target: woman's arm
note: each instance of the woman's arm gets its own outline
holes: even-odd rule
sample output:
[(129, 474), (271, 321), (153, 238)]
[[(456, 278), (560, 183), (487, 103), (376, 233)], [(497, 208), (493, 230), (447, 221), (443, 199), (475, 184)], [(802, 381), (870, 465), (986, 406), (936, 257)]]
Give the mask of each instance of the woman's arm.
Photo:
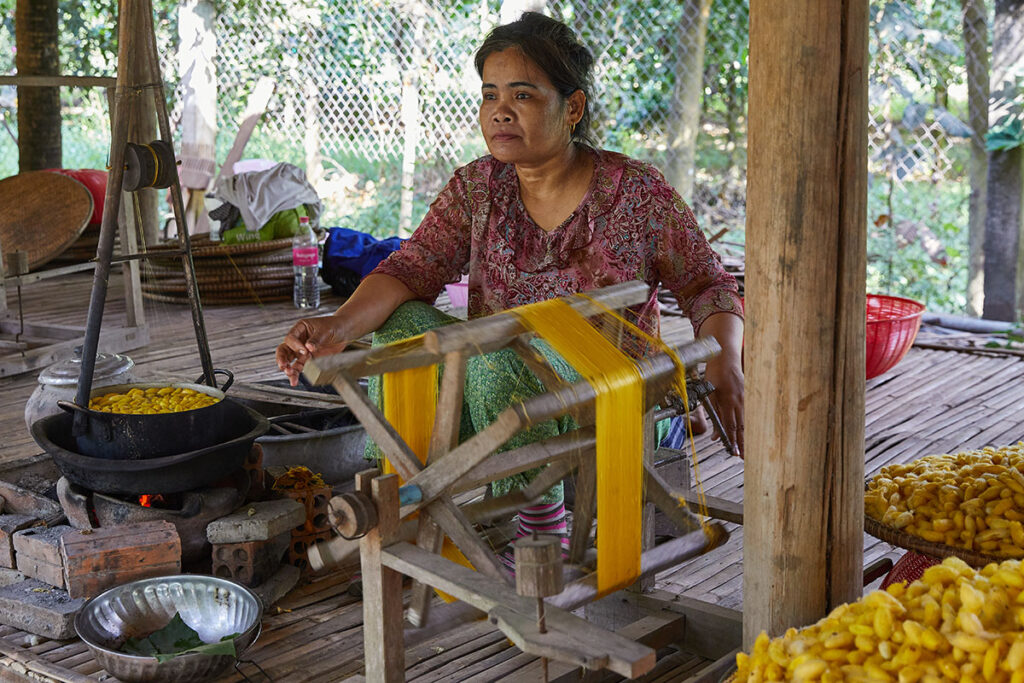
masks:
[(300, 373), (309, 358), (341, 352), (348, 343), (378, 329), (401, 304), (416, 298), (416, 294), (400, 280), (392, 276), (378, 273), (372, 273), (365, 278), (342, 306), (332, 315), (301, 319), (291, 329), (276, 350), (277, 365), (287, 376), (292, 386), (297, 384)]
[(699, 329), (698, 337), (713, 336), (718, 342), (722, 349), (720, 354), (706, 363), (706, 378), (716, 388), (710, 398), (721, 420), (725, 434), (736, 447), (738, 456), (743, 457), (744, 432), (743, 427), (743, 404), (744, 382), (742, 361), (743, 319), (731, 313), (723, 312), (709, 315)]

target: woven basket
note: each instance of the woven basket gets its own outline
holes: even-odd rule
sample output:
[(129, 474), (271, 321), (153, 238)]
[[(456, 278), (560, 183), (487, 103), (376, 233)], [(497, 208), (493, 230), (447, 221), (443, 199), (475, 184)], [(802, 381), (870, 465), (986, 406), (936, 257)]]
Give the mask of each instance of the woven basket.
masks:
[[(201, 296), (203, 305), (261, 305), (271, 303), (288, 301), (292, 300), (292, 294), (289, 290), (287, 293), (256, 293), (248, 292), (220, 293)], [(143, 291), (143, 298), (156, 302), (189, 305), (188, 297), (159, 294)]]
[[(192, 235), (191, 242), (194, 270), (203, 303), (213, 305), (283, 301), (291, 298), (293, 282), (291, 239), (228, 245), (218, 242), (211, 242), (206, 234)], [(180, 257), (173, 253), (180, 247), (175, 240), (150, 249), (155, 253), (166, 252), (167, 258), (151, 258), (143, 270), (142, 290), (147, 299), (160, 302), (187, 304), (187, 289)]]
[(973, 567), (980, 568), (992, 562), (1001, 562), (1010, 558), (996, 556), (947, 545), (943, 543), (934, 543), (884, 524), (873, 518), (865, 515), (864, 522), (865, 531), (878, 539), (889, 543), (893, 545), (941, 560), (947, 557), (954, 556), (958, 557)]
[[(286, 249), (290, 250), (292, 242), (291, 238), (239, 244), (227, 244), (211, 241), (207, 233), (202, 233), (190, 236), (190, 246), (193, 257), (226, 256), (260, 253)], [(180, 248), (176, 239), (149, 248), (150, 252), (158, 252), (162, 251), (173, 252)]]

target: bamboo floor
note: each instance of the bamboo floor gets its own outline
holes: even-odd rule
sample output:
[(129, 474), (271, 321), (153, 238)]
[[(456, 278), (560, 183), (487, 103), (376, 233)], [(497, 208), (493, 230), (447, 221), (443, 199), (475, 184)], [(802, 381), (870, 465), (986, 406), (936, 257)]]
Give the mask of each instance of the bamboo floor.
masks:
[[(914, 348), (894, 369), (866, 384), (866, 468), (868, 477), (888, 463), (905, 462), (927, 454), (1018, 442), (1024, 435), (1024, 357), (1018, 354), (962, 349)], [(349, 576), (337, 572), (299, 585), (264, 617), (261, 639), (243, 655), (240, 673), (229, 672), (221, 681), (336, 681), (362, 672), (362, 602), (349, 592)], [(540, 661), (521, 652), (484, 623), (475, 623), (409, 648), (406, 654), (407, 680), (418, 681), (540, 680)], [(214, 366), (230, 368), (241, 382), (278, 378), (271, 351), (298, 315), (288, 302), (264, 305), (206, 307), (205, 318)], [(742, 526), (726, 524), (732, 535), (726, 544), (658, 576), (655, 587), (662, 594), (685, 596), (733, 609), (742, 609)], [(171, 372), (188, 379), (201, 375), (188, 307), (146, 302), (150, 344), (128, 353), (136, 361), (139, 375)], [(23, 422), (23, 407), (36, 384), (35, 373), (0, 379), (0, 479), (7, 468), (42, 459)], [(91, 279), (83, 274), (26, 286), (23, 304), (27, 320), (84, 325)], [(668, 467), (690, 467), (707, 494), (740, 503), (743, 496), (743, 466), (705, 435), (696, 438), (697, 466), (679, 464)], [(2, 625), (0, 635), (44, 659), (93, 680), (114, 680), (98, 667), (83, 642), (40, 639)], [(709, 662), (676, 650), (661, 659), (646, 681), (689, 681)], [(105, 324), (123, 323), (125, 309), (116, 277), (112, 279)], [(900, 557), (902, 550), (865, 535), (865, 565), (885, 556)], [(668, 315), (663, 320), (663, 337), (677, 343), (690, 335), (688, 322)], [(29, 680), (13, 672), (8, 659), (0, 658), (0, 679)], [(341, 301), (326, 292), (320, 312), (327, 313)], [(8, 308), (17, 315), (13, 292), (9, 292)], [(926, 329), (918, 340), (933, 347)], [(559, 671), (552, 663), (552, 681)]]

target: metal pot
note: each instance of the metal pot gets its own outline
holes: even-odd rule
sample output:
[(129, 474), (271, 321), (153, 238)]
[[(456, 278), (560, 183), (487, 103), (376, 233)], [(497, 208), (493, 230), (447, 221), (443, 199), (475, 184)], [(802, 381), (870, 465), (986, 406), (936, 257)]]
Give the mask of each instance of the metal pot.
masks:
[(242, 429), (243, 433), (228, 441), (200, 449), (162, 457), (128, 460), (120, 460), (84, 455), (75, 451), (75, 441), (71, 434), (73, 416), (65, 413), (46, 417), (32, 425), (32, 434), (37, 444), (53, 457), (55, 463), (69, 481), (92, 491), (123, 495), (137, 495), (141, 493), (177, 493), (207, 486), (231, 474), (241, 468), (256, 438), (265, 433), (269, 427), (269, 421), (257, 412), (230, 401), (225, 410), (228, 419)]
[(236, 419), (241, 413), (231, 408), (239, 407), (224, 395), (233, 380), (231, 373), (225, 370), (214, 371), (229, 376), (222, 390), (197, 383), (172, 382), (138, 383), (109, 386), (93, 390), (90, 399), (108, 393), (124, 393), (133, 389), (172, 387), (188, 388), (217, 398), (216, 404), (192, 410), (162, 414), (118, 414), (101, 412), (82, 407), (72, 402), (59, 401), (58, 406), (71, 414), (80, 413), (84, 419), (84, 431), (79, 435), (77, 423), (73, 427), (74, 451), (87, 456), (119, 460), (131, 460), (164, 457), (194, 451), (226, 442), (246, 432), (249, 427), (248, 421)]
[[(73, 401), (77, 392), (78, 380), (81, 373), (81, 347), (77, 347), (73, 358), (62, 360), (47, 367), (38, 375), (38, 384), (25, 405), (25, 421), (29, 431), (34, 422), (48, 415), (58, 414), (61, 410), (57, 404), (60, 400)], [(93, 382), (93, 388), (130, 383), (134, 381), (133, 371), (134, 361), (127, 356), (118, 354), (97, 353)]]

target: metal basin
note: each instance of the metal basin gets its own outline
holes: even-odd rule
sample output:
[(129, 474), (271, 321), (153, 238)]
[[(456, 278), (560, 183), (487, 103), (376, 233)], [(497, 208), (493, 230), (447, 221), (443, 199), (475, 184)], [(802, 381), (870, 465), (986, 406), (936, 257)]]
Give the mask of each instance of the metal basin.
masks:
[(320, 474), (331, 485), (350, 481), (354, 475), (370, 466), (364, 458), (366, 432), (347, 408), (316, 410), (270, 417), (270, 430), (255, 441), (262, 449), (263, 467), (303, 465)]
[[(106, 671), (122, 681), (149, 683), (172, 683), (210, 680), (234, 664), (238, 656), (255, 641), (261, 630), (262, 605), (258, 597), (242, 585), (225, 579), (198, 575), (176, 575), (135, 581), (111, 589), (87, 602), (75, 620), (76, 632)], [(198, 632), (203, 642), (213, 642), (237, 632), (236, 656), (193, 653), (182, 655), (162, 663), (151, 657), (127, 654), (118, 650), (129, 638), (145, 636), (165, 626), (177, 612), (186, 624)]]

